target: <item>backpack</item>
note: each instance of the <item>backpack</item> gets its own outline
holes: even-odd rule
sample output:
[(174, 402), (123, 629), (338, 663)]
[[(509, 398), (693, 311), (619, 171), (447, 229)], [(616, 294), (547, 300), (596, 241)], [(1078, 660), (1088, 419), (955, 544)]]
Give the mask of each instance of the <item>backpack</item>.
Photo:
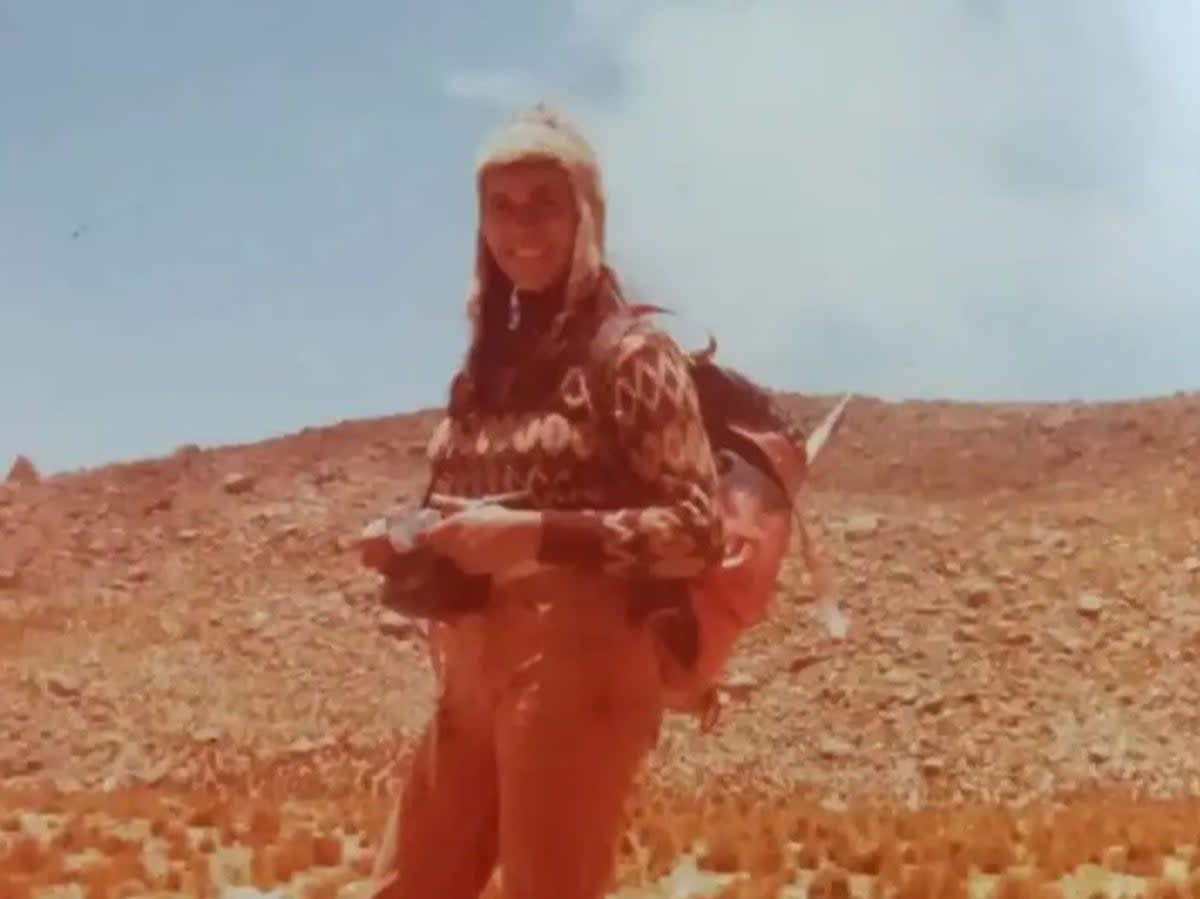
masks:
[[(723, 562), (684, 584), (683, 625), (678, 608), (671, 608), (652, 624), (660, 638), (658, 644), (666, 708), (699, 717), (704, 731), (715, 726), (721, 703), (720, 680), (741, 633), (765, 620), (795, 528), (801, 538), (803, 555), (819, 604), (828, 588), (827, 572), (793, 500), (807, 476), (809, 463), (839, 421), (847, 396), (808, 439), (763, 389), (741, 373), (713, 362), (717, 343), (710, 337), (707, 347), (688, 356), (705, 428), (718, 465), (720, 501), (726, 539)], [(602, 363), (609, 358), (625, 335), (647, 316), (668, 311), (648, 304), (623, 305), (602, 322), (591, 346), (592, 361)]]

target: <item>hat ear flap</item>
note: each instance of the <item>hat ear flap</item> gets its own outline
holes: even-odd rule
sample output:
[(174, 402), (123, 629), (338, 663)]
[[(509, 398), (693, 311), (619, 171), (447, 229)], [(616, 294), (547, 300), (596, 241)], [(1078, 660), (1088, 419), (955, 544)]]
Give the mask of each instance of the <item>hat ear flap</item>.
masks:
[(566, 289), (566, 302), (568, 308), (572, 307), (579, 298), (587, 293), (595, 281), (595, 276), (600, 269), (601, 257), (594, 235), (594, 227), (591, 215), (587, 205), (579, 197), (575, 240)]
[(477, 233), (475, 264), (468, 290), (467, 311), (471, 337), (470, 344), (476, 345), (484, 329), (498, 324), (496, 306), (501, 305), (507, 310), (513, 291), (512, 282), (496, 262), (480, 229)]

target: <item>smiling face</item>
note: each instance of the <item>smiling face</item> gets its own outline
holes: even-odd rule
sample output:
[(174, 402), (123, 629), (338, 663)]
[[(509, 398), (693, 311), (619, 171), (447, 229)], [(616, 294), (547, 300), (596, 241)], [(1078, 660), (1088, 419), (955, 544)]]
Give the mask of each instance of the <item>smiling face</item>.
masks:
[(572, 187), (566, 172), (556, 164), (541, 160), (530, 160), (494, 167), (484, 172), (480, 190), (481, 226), (485, 242), (496, 263), (518, 291), (525, 293), (539, 293), (553, 288), (566, 278), (573, 256), (575, 235), (578, 219)]

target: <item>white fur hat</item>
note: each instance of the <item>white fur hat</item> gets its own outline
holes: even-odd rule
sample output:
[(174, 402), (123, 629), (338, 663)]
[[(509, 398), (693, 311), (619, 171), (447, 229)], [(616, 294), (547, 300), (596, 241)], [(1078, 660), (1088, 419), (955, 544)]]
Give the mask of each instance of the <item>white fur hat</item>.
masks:
[[(593, 149), (581, 132), (560, 113), (542, 103), (519, 112), (486, 140), (476, 167), (477, 186), (481, 186), (483, 175), (489, 168), (525, 160), (544, 159), (561, 166), (568, 176), (574, 193), (578, 221), (571, 268), (567, 283), (565, 307), (560, 317), (560, 322), (573, 306), (593, 288), (604, 261), (605, 206), (600, 172)], [(468, 293), (467, 306), (473, 341), (478, 335), (481, 301), (487, 290), (486, 277), (496, 267), (483, 264), (489, 253), (480, 228), (477, 232), (475, 266)]]

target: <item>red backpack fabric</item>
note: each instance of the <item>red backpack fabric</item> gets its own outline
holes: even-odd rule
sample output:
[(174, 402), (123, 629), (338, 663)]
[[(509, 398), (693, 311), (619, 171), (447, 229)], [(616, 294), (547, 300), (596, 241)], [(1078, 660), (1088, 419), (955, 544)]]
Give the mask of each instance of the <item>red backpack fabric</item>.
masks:
[[(697, 644), (693, 662), (687, 665), (665, 647), (660, 656), (668, 709), (699, 715), (705, 728), (714, 725), (719, 706), (718, 685), (740, 635), (767, 617), (782, 565), (788, 553), (795, 528), (801, 537), (804, 557), (819, 604), (829, 586), (824, 566), (794, 506), (794, 497), (807, 476), (810, 459), (805, 436), (765, 391), (739, 372), (714, 364), (715, 340), (707, 348), (689, 356), (705, 426), (720, 469), (720, 502), (727, 537), (723, 562), (687, 584), (687, 596), (695, 624)], [(666, 311), (651, 305), (624, 306), (603, 323), (593, 344), (593, 358), (606, 360), (626, 333), (647, 316)], [(840, 405), (822, 426), (822, 444), (841, 412)]]

